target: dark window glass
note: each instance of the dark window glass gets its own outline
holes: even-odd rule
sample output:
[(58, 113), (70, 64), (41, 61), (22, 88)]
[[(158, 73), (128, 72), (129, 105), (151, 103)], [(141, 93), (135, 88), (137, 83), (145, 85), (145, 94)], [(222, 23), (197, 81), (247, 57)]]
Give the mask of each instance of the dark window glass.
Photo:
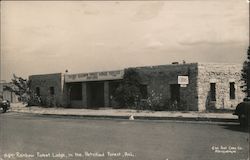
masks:
[(55, 94), (54, 87), (50, 87), (49, 89), (50, 95), (54, 95)]
[(170, 84), (170, 89), (171, 97), (171, 101), (173, 102), (177, 101), (175, 102), (180, 102), (180, 85), (178, 84)]
[(235, 99), (235, 83), (234, 82), (230, 82), (230, 99)]
[(147, 99), (148, 97), (147, 85), (142, 85), (140, 86), (140, 90), (142, 97), (142, 99)]
[(36, 87), (36, 95), (39, 96), (40, 96), (40, 88), (38, 87)]
[(210, 93), (211, 101), (216, 101), (216, 83), (210, 83)]

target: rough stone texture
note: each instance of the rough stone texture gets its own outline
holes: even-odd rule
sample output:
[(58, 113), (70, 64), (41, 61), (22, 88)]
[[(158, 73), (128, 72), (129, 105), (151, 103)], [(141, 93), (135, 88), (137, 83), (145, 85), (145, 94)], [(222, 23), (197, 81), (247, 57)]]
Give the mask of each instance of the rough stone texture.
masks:
[(186, 88), (181, 86), (180, 91), (180, 97), (181, 101), (186, 103), (186, 110), (198, 110), (197, 83), (197, 74), (198, 72), (197, 67), (197, 63), (192, 63), (190, 64), (175, 64), (158, 66), (146, 67), (139, 67), (135, 68), (139, 73), (139, 74), (142, 78), (143, 83), (147, 85), (148, 94), (149, 98), (151, 96), (160, 96), (162, 97), (162, 101), (166, 100), (170, 100), (171, 96), (170, 87), (171, 84), (178, 84), (178, 76), (189, 76), (189, 83)]
[[(40, 89), (40, 95), (43, 102), (45, 102), (46, 105), (59, 106), (64, 106), (65, 104), (65, 98), (64, 100), (65, 94), (64, 96), (63, 90), (64, 82), (63, 77), (61, 73), (57, 73), (53, 74), (35, 75), (29, 76), (29, 80), (31, 80), (31, 89), (34, 91), (36, 91), (36, 87), (39, 87)], [(50, 96), (49, 92), (49, 88), (51, 87), (54, 87), (54, 96)]]
[[(198, 85), (198, 105), (199, 111), (209, 110), (214, 108), (215, 109), (235, 109), (236, 105), (243, 100), (244, 96), (245, 96), (240, 87), (242, 84), (241, 77), (241, 73), (242, 65), (236, 64), (198, 64), (198, 79), (197, 77)], [(216, 101), (212, 103), (210, 96), (210, 83), (212, 82), (216, 83)], [(231, 82), (235, 82), (235, 99), (230, 99), (230, 87), (229, 83)]]

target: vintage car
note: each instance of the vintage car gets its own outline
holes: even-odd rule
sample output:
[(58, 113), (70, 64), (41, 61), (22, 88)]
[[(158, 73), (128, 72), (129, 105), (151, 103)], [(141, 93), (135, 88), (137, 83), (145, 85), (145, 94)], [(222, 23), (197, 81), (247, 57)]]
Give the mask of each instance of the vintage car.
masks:
[(7, 100), (0, 99), (0, 111), (1, 109), (4, 114), (7, 110), (11, 109), (10, 108), (10, 102)]
[(242, 126), (245, 126), (250, 125), (250, 97), (246, 97), (248, 98), (244, 98), (243, 102), (239, 103), (236, 108), (235, 112), (233, 114), (238, 116), (239, 121)]

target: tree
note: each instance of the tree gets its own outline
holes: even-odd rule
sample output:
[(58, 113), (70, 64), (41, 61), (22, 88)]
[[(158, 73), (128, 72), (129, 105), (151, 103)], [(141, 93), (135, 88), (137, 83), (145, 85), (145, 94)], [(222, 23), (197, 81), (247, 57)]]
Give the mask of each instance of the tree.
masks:
[(21, 77), (19, 77), (14, 74), (13, 77), (11, 85), (7, 86), (5, 86), (4, 90), (9, 90), (7, 91), (14, 92), (18, 97), (19, 101), (20, 101), (27, 104), (28, 106), (32, 105), (36, 105), (40, 104), (40, 97), (36, 95), (34, 91), (31, 89), (30, 85), (30, 81)]
[(116, 94), (114, 96), (115, 99), (121, 107), (136, 107), (139, 103), (142, 96), (141, 91), (141, 85), (140, 81), (141, 81), (140, 77), (138, 73), (135, 69), (127, 69), (125, 71), (123, 80), (116, 90)]
[(247, 59), (248, 60), (244, 61), (241, 75), (241, 78), (244, 83), (241, 87), (243, 92), (245, 92), (248, 97), (250, 97), (250, 47), (249, 45), (247, 52)]

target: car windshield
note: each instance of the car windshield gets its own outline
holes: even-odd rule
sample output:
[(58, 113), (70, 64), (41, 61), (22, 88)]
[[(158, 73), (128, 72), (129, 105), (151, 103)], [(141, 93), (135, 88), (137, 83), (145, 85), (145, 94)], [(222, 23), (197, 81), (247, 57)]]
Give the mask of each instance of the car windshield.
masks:
[(246, 99), (245, 97), (243, 101), (250, 101), (250, 97), (246, 97)]

